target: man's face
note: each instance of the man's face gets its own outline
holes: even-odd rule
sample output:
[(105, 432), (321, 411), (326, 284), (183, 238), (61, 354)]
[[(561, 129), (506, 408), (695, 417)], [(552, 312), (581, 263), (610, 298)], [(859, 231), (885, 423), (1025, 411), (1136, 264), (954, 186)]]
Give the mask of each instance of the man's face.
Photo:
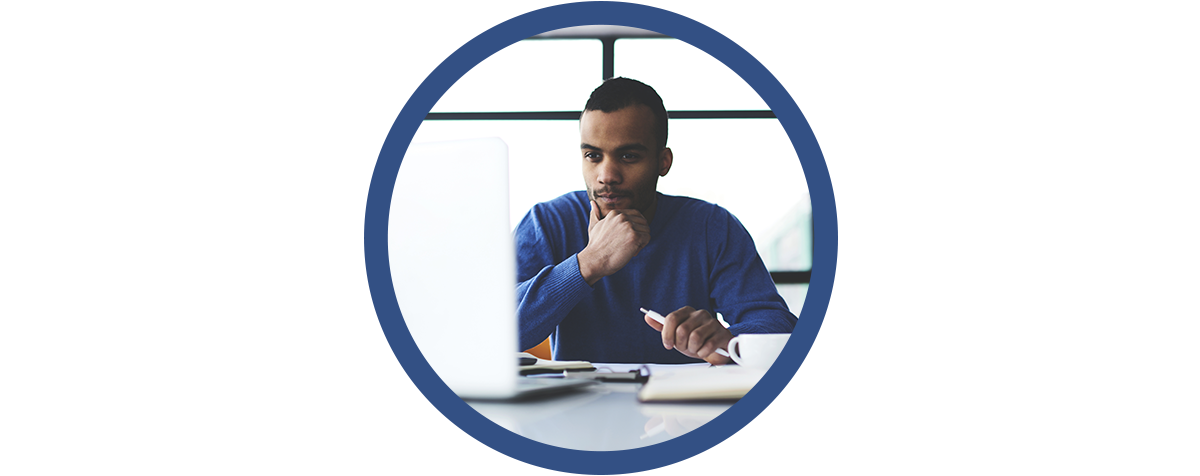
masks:
[(672, 162), (671, 150), (659, 149), (655, 139), (653, 114), (647, 106), (636, 104), (610, 113), (594, 110), (585, 112), (580, 119), (581, 147), (583, 174), (589, 198), (595, 201), (602, 216), (615, 209), (636, 209), (645, 216), (655, 203), (657, 178), (666, 175)]

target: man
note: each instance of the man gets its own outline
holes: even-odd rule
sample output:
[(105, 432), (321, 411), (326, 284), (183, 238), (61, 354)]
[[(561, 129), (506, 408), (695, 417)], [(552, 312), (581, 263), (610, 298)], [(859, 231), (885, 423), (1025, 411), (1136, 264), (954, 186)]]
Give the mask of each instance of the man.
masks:
[[(514, 231), (518, 254), (518, 307), (521, 349), (531, 348), (550, 335), (555, 359), (612, 362), (688, 363), (703, 360), (720, 365), (731, 361), (718, 353), (735, 334), (792, 332), (796, 322), (775, 287), (746, 230), (730, 213), (718, 206), (695, 199), (663, 195), (656, 191), (658, 178), (667, 175), (673, 163), (673, 153), (667, 146), (667, 115), (660, 96), (648, 85), (626, 78), (612, 78), (593, 91), (580, 118), (581, 158), (586, 188), (534, 206)], [(640, 313), (639, 307), (666, 313), (664, 325)], [(727, 329), (713, 315), (719, 311), (730, 325)]]

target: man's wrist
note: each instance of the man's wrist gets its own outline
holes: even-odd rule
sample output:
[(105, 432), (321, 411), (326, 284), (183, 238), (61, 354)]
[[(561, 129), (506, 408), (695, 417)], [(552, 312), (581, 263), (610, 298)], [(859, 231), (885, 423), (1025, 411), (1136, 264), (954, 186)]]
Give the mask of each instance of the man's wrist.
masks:
[(581, 276), (589, 286), (594, 285), (602, 276), (597, 272), (593, 262), (587, 255), (587, 249), (585, 249), (576, 254)]

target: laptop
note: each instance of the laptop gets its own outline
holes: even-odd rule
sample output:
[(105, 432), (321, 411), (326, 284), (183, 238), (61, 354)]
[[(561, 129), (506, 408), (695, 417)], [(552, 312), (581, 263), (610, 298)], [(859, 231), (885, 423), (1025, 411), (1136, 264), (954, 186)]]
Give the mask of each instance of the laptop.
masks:
[(516, 256), (509, 210), (508, 147), (498, 138), (411, 144), (400, 166), (391, 205), (389, 227), (389, 251), (391, 270), (399, 308), (418, 348), (442, 380), (463, 399), (508, 399), (567, 390), (595, 383), (589, 380), (518, 377), (518, 346), (516, 306)]

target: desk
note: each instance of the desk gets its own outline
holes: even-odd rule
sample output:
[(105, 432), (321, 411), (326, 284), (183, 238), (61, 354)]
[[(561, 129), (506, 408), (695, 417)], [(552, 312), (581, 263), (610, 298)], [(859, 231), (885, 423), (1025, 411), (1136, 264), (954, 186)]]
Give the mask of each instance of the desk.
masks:
[[(569, 449), (596, 451), (612, 451), (636, 448), (660, 443), (694, 430), (715, 418), (730, 407), (733, 403), (640, 403), (636, 395), (642, 384), (636, 383), (603, 382), (576, 392), (526, 401), (504, 402), (480, 401), (466, 401), (471, 407), (500, 426), (532, 440)], [(632, 364), (594, 364), (599, 368), (607, 367), (619, 372), (640, 367)], [(651, 375), (670, 371), (671, 365), (651, 365)]]

